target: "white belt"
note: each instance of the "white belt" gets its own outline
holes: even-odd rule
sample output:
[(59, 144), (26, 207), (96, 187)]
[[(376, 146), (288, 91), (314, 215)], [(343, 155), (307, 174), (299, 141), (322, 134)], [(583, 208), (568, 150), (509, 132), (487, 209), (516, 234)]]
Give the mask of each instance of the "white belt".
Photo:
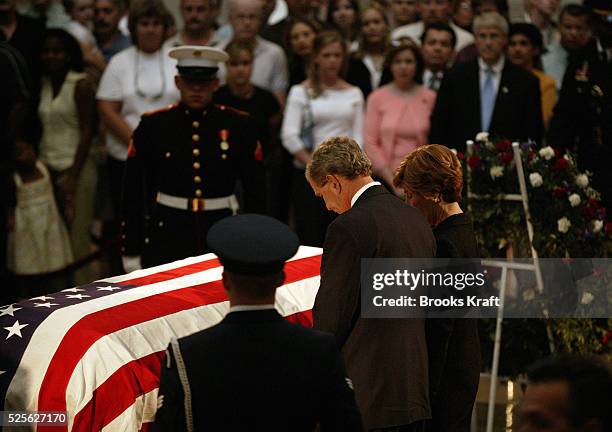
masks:
[(211, 211), (225, 209), (231, 209), (234, 214), (237, 212), (239, 206), (236, 198), (234, 194), (228, 196), (215, 198), (187, 198), (174, 196), (159, 192), (158, 192), (156, 200), (159, 204), (169, 207), (181, 210), (186, 210), (194, 212)]

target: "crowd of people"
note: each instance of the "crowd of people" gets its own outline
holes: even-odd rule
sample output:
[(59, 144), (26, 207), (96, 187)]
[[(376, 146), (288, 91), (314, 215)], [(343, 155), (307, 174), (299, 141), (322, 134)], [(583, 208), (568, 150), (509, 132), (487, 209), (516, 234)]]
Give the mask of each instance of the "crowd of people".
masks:
[[(558, 2), (526, 0), (523, 22), (510, 22), (507, 1), (400, 0), (258, 1), (181, 0), (180, 9), (184, 25), (179, 30), (162, 1), (134, 0), (129, 6), (122, 0), (39, 1), (26, 4), (5, 0), (0, 5), (0, 22), (7, 65), (26, 93), (15, 93), (4, 104), (3, 123), (14, 117), (4, 138), (19, 153), (2, 168), (6, 192), (22, 201), (8, 200), (3, 213), (9, 229), (3, 231), (3, 252), (12, 272), (27, 276), (53, 273), (90, 256), (92, 234), (103, 244), (112, 244), (120, 231), (122, 193), (132, 185), (123, 182), (129, 143), (142, 115), (177, 102), (181, 95), (175, 84), (176, 60), (168, 56), (169, 49), (182, 45), (211, 46), (228, 51), (229, 61), (219, 66), (220, 88), (215, 88), (214, 103), (250, 113), (253, 132), (261, 146), (262, 211), (283, 221), (290, 221), (303, 244), (321, 246), (333, 214), (315, 199), (304, 177), (304, 169), (317, 145), (329, 136), (352, 136), (372, 159), (374, 176), (399, 196), (403, 191), (393, 187), (393, 173), (405, 156), (426, 143), (438, 143), (464, 152), (466, 142), (483, 130), (498, 138), (533, 141), (578, 151), (580, 167), (593, 172), (593, 182), (609, 208), (611, 182), (604, 163), (610, 156), (610, 63), (610, 4), (604, 0), (586, 0), (585, 5), (568, 3), (560, 11)], [(78, 268), (59, 281), (88, 282), (94, 275), (87, 265)], [(109, 273), (122, 272), (119, 247), (111, 247), (106, 255)], [(44, 198), (42, 189), (32, 193), (35, 183), (52, 183), (53, 197)], [(34, 193), (52, 208), (47, 212), (33, 211)], [(54, 242), (41, 237), (45, 230), (53, 231)], [(27, 237), (36, 247), (20, 247)]]
[[(612, 159), (612, 6), (609, 0), (584, 0), (584, 4), (526, 0), (523, 20), (510, 23), (507, 0), (226, 0), (180, 0), (183, 27), (178, 29), (162, 0), (68, 0), (44, 0), (18, 5), (16, 0), (0, 0), (0, 64), (3, 78), (0, 140), (7, 156), (0, 161), (2, 195), (0, 261), (3, 290), (3, 303), (91, 281), (95, 277), (126, 272), (212, 251), (223, 259), (228, 234), (220, 234), (212, 244), (206, 238), (212, 226), (238, 212), (263, 214), (289, 224), (303, 245), (324, 246), (320, 288), (313, 311), (316, 328), (333, 333), (342, 351), (348, 376), (356, 382), (355, 396), (342, 364), (333, 376), (338, 401), (355, 424), (346, 430), (361, 429), (361, 420), (369, 430), (467, 430), (477, 389), (480, 366), (477, 328), (473, 321), (365, 320), (359, 316), (359, 259), (366, 257), (479, 257), (469, 217), (462, 213), (463, 169), (457, 155), (481, 130), (495, 137), (575, 150), (580, 168), (593, 173), (592, 183), (611, 209), (612, 180), (606, 163)], [(250, 284), (226, 268), (231, 301), (250, 299), (267, 306), (282, 278), (276, 269), (261, 300), (239, 291)], [(102, 244), (107, 266), (97, 275), (89, 265), (95, 240)], [(278, 259), (288, 259), (295, 245), (280, 250)], [(378, 346), (394, 347), (395, 357)], [(245, 243), (259, 239), (244, 234)], [(324, 360), (337, 362), (335, 352)]]

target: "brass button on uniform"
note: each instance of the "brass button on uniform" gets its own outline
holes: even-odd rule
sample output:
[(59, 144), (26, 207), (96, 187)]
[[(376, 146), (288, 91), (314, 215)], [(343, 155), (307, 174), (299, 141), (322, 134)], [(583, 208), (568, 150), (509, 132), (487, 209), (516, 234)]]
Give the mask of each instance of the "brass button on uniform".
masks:
[(193, 155), (195, 156), (199, 156), (200, 154), (200, 150), (198, 148), (194, 148), (192, 151)]
[(165, 155), (166, 158), (170, 158), (171, 154), (170, 152), (166, 152)]
[(202, 195), (202, 191), (199, 189), (198, 188), (195, 192), (196, 197), (201, 197)]
[(194, 142), (198, 142), (200, 140), (200, 136), (198, 134), (194, 134), (192, 135), (192, 139)]
[(221, 157), (223, 160), (227, 159), (227, 155), (226, 154), (222, 154)]
[(201, 183), (201, 177), (199, 176), (195, 176), (194, 178), (194, 182), (197, 183)]
[(200, 125), (201, 124), (197, 121), (193, 121), (192, 124), (193, 128), (198, 128)]
[(194, 162), (193, 164), (193, 168), (197, 170), (198, 169), (200, 168), (200, 163), (198, 162)]

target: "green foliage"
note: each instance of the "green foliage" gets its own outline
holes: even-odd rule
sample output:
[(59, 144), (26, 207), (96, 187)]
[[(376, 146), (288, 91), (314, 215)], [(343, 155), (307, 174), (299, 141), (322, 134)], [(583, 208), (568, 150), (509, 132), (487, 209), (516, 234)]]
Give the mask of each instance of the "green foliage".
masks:
[[(574, 156), (570, 153), (562, 154), (549, 146), (538, 150), (534, 143), (528, 142), (519, 145), (529, 200), (529, 207), (534, 234), (533, 245), (541, 258), (600, 258), (610, 256), (612, 225), (606, 219), (605, 209), (601, 205), (598, 192), (590, 187), (590, 173), (582, 173), (577, 168)], [(505, 256), (507, 246), (511, 244), (515, 257), (531, 257), (531, 253), (523, 206), (520, 201), (508, 201), (503, 198), (509, 194), (520, 194), (513, 145), (509, 140), (489, 140), (488, 136), (479, 134), (473, 153), (466, 156), (468, 191), (479, 198), (467, 198), (483, 258)], [(558, 352), (593, 353), (612, 357), (612, 319), (556, 319), (552, 320), (515, 319), (503, 321), (500, 369), (500, 375), (513, 376), (523, 373), (532, 362), (549, 354), (547, 324), (555, 347)], [(578, 287), (579, 305), (586, 300), (610, 304), (612, 298), (607, 298), (612, 277), (612, 269), (602, 269), (601, 273), (588, 279), (587, 286)], [(490, 364), (496, 320), (481, 320), (480, 325), (484, 365)], [(543, 296), (537, 301), (547, 301)]]

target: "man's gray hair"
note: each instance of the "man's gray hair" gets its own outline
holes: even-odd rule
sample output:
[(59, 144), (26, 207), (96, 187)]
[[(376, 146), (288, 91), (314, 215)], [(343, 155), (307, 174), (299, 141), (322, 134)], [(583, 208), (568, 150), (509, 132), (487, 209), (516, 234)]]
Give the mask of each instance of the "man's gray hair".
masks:
[(306, 168), (306, 174), (308, 178), (319, 186), (323, 186), (326, 182), (326, 175), (337, 175), (352, 180), (362, 177), (366, 177), (372, 175), (372, 166), (371, 162), (355, 140), (346, 136), (330, 137), (322, 142), (313, 154), (312, 159), (308, 164)]
[[(228, 4), (228, 14), (231, 15), (240, 10), (241, 5), (247, 3), (250, 5), (254, 4), (258, 4), (262, 10), (263, 7), (263, 2), (260, 0), (230, 0)], [(260, 17), (262, 13), (261, 9), (260, 11)]]
[(486, 12), (475, 17), (473, 23), (473, 31), (475, 35), (479, 29), (485, 27), (494, 27), (499, 29), (507, 37), (509, 33), (509, 26), (507, 21), (502, 15), (497, 12)]

